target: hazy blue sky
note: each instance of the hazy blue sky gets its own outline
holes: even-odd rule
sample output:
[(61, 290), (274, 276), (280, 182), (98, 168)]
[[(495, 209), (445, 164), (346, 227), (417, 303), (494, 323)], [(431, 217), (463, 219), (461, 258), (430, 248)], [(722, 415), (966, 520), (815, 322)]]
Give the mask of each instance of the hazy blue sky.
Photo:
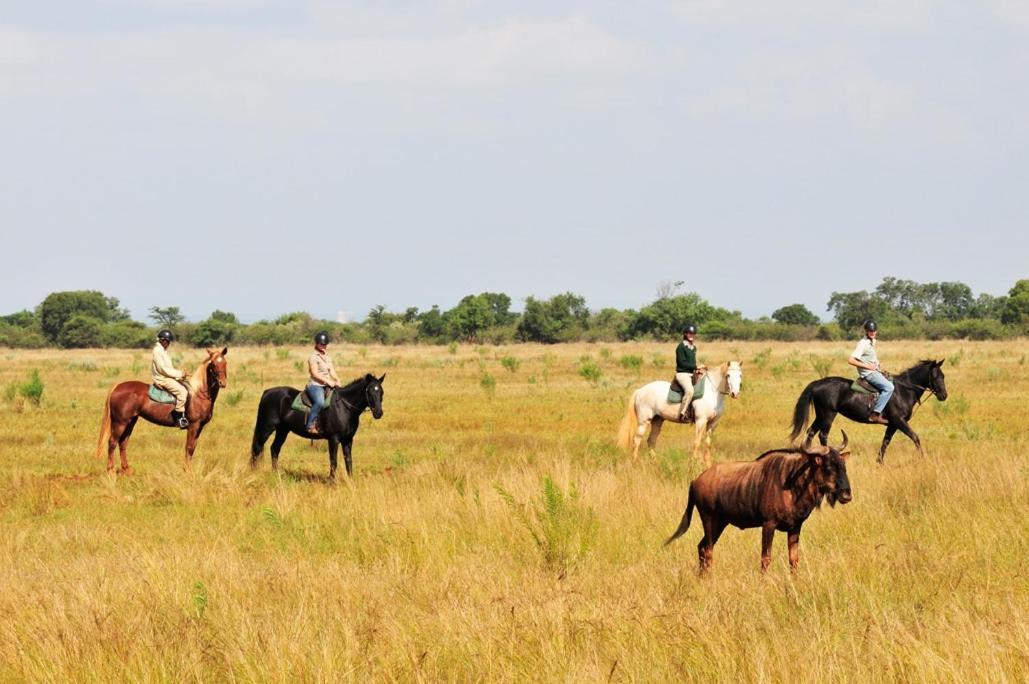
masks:
[(450, 308), (465, 294), (501, 290), (517, 300), (571, 290), (593, 306), (637, 307), (652, 300), (659, 282), (680, 280), (713, 303), (757, 316), (797, 301), (823, 316), (830, 292), (874, 288), (885, 274), (922, 281), (961, 280), (978, 292), (1002, 294), (1029, 271), (1029, 3), (1015, 0), (947, 1), (724, 0), (510, 2), (463, 0), (372, 2), (249, 0), (0, 0), (0, 314), (35, 306), (49, 291), (93, 288), (119, 298), (141, 319), (152, 305), (178, 305), (194, 320), (219, 307), (251, 320), (300, 309), (330, 317), (342, 308), (361, 318), (373, 304)]

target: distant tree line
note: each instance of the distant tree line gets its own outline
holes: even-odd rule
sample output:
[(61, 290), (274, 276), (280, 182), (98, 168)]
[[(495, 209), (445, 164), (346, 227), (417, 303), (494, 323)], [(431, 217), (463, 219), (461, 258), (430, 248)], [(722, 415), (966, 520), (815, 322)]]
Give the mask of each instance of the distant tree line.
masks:
[(388, 311), (382, 306), (374, 307), (363, 322), (341, 323), (317, 319), (303, 311), (246, 324), (229, 312), (217, 310), (200, 322), (188, 322), (177, 306), (150, 307), (150, 325), (133, 320), (118, 300), (97, 291), (68, 291), (51, 293), (35, 308), (0, 317), (0, 346), (28, 348), (41, 347), (83, 348), (106, 347), (134, 348), (152, 345), (157, 329), (170, 328), (182, 342), (199, 347), (227, 344), (276, 345), (308, 343), (315, 332), (326, 329), (337, 340), (358, 343), (404, 344), (464, 342), (482, 344), (529, 342), (549, 344), (574, 341), (677, 340), (686, 321), (697, 323), (704, 339), (775, 340), (844, 339), (854, 337), (865, 318), (876, 318), (884, 336), (896, 338), (949, 338), (1000, 339), (1029, 334), (1029, 279), (1018, 280), (1006, 296), (975, 295), (967, 285), (959, 282), (920, 283), (888, 277), (872, 291), (833, 292), (826, 305), (834, 320), (823, 322), (802, 304), (789, 304), (774, 311), (771, 316), (748, 320), (738, 312), (714, 306), (695, 293), (676, 294), (675, 288), (660, 286), (656, 300), (638, 310), (609, 308), (590, 310), (582, 296), (568, 292), (545, 299), (527, 297), (522, 312), (511, 311), (512, 300), (507, 294), (487, 292), (466, 296), (447, 311), (435, 306), (424, 312), (413, 306), (401, 312)]

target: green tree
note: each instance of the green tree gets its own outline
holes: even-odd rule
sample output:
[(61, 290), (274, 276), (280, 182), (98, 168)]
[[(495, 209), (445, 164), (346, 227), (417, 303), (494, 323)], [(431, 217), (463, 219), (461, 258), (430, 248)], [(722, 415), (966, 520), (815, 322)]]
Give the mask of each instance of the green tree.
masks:
[(60, 346), (66, 348), (85, 348), (100, 347), (102, 343), (102, 331), (103, 323), (94, 317), (80, 313), (75, 313), (61, 327), (57, 341)]
[(726, 321), (741, 318), (739, 313), (713, 306), (694, 292), (672, 297), (660, 298), (649, 305), (642, 308), (633, 322), (632, 331), (634, 337), (649, 335), (659, 338), (679, 337), (685, 324), (692, 322), (699, 326), (712, 321)]
[(478, 295), (467, 295), (452, 309), (447, 312), (446, 317), (455, 336), (468, 341), (476, 341), (481, 333), (497, 323), (494, 305), (496, 304), (488, 297), (486, 292)]
[(590, 315), (583, 297), (567, 292), (553, 297), (545, 302), (530, 296), (526, 300), (526, 306), (517, 327), (517, 334), (520, 340), (546, 343), (548, 344), (576, 339), (586, 327)]
[(890, 309), (887, 303), (882, 299), (863, 291), (847, 293), (833, 292), (827, 304), (827, 310), (832, 311), (835, 319), (843, 330), (849, 330), (860, 326), (866, 319), (882, 319)]
[(1019, 279), (1010, 290), (1001, 315), (1001, 322), (1008, 324), (1022, 324), (1029, 323), (1029, 279)]
[(92, 319), (102, 324), (130, 319), (128, 312), (120, 307), (118, 299), (106, 296), (97, 291), (63, 291), (49, 294), (36, 310), (43, 333), (49, 341), (60, 343), (59, 337), (65, 325), (74, 315), (81, 315)]
[(3, 316), (0, 316), (0, 324), (8, 325), (20, 328), (28, 328), (33, 326), (37, 321), (34, 313), (27, 310), (22, 311)]
[(802, 304), (797, 303), (785, 306), (778, 309), (772, 313), (771, 318), (779, 323), (786, 324), (812, 326), (820, 323), (820, 319)]
[(179, 307), (175, 306), (167, 307), (160, 307), (154, 306), (149, 309), (149, 317), (158, 327), (165, 328), (173, 328), (186, 320), (185, 316), (181, 313)]
[(447, 319), (440, 309), (438, 305), (433, 305), (430, 310), (420, 313), (417, 317), (419, 336), (428, 340), (437, 340), (444, 339), (446, 336), (448, 325)]

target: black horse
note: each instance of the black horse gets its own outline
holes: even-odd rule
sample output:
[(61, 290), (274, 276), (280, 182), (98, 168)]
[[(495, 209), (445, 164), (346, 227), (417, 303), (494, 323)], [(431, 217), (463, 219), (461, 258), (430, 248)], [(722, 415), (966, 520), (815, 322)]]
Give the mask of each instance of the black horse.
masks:
[(329, 405), (320, 413), (321, 432), (316, 434), (308, 432), (305, 424), (306, 414), (290, 408), (300, 391), (291, 387), (277, 387), (266, 390), (260, 400), (252, 443), (251, 467), (255, 467), (263, 451), (264, 443), (274, 431), (275, 437), (271, 446), (272, 467), (277, 468), (280, 450), (290, 432), (309, 439), (327, 439), (330, 465), (329, 478), (335, 478), (337, 467), (337, 448), (342, 444), (347, 475), (352, 477), (352, 442), (358, 428), (361, 413), (366, 409), (370, 409), (375, 420), (382, 417), (383, 383), (385, 375), (378, 378), (368, 374), (334, 391)]
[[(811, 383), (802, 391), (794, 410), (790, 441), (795, 440), (803, 429), (813, 402), (815, 409), (815, 418), (807, 432), (808, 441), (818, 431), (821, 445), (826, 446), (829, 431), (838, 412), (856, 422), (867, 422), (872, 409), (869, 395), (862, 395), (850, 389), (853, 380), (841, 377), (828, 377)], [(924, 393), (928, 391), (944, 402), (948, 396), (941, 367), (944, 361), (922, 360), (918, 364), (892, 377), (895, 390), (882, 415), (889, 423), (876, 461), (881, 464), (890, 441), (898, 429), (913, 441), (920, 454), (924, 456), (919, 437), (908, 424), (915, 406), (921, 403)]]

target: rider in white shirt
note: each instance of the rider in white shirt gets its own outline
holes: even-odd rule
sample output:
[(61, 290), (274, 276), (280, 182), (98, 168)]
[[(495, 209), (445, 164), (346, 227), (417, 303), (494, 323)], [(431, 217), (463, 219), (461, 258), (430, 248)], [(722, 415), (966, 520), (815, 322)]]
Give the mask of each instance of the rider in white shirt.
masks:
[(864, 336), (858, 343), (847, 363), (857, 368), (860, 377), (880, 391), (872, 413), (867, 422), (888, 425), (889, 423), (882, 415), (894, 391), (894, 385), (883, 373), (877, 357), (876, 346), (877, 326), (874, 320), (868, 320), (863, 324)]

